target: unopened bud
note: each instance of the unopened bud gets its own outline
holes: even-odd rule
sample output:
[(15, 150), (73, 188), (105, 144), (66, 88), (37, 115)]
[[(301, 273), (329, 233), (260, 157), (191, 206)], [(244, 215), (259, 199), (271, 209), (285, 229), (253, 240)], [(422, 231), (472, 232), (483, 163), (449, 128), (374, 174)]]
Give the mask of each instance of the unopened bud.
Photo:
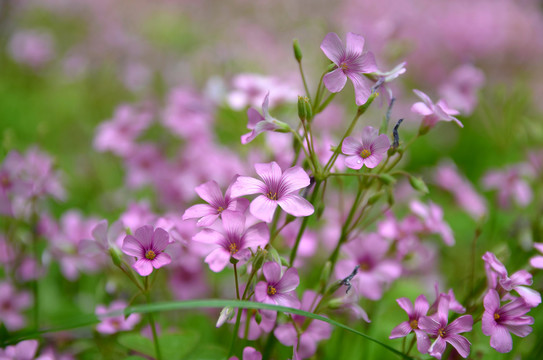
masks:
[(387, 202), (391, 208), (394, 205), (395, 201), (393, 192), (391, 188), (389, 187), (386, 192), (387, 194)]
[(300, 63), (302, 59), (302, 52), (299, 43), (297, 39), (294, 39), (293, 44), (294, 55), (296, 60)]
[(369, 197), (368, 202), (367, 200), (368, 205), (374, 205), (384, 194), (384, 192), (382, 191), (378, 191), (380, 192), (375, 193)]
[(113, 263), (114, 263), (115, 266), (120, 267), (122, 263), (122, 255), (119, 250), (113, 247), (110, 247), (109, 249), (109, 253)]
[(344, 301), (340, 298), (333, 298), (335, 299), (331, 299), (328, 303), (327, 301), (326, 307), (330, 309), (335, 310), (342, 308), (343, 304), (344, 306)]
[(233, 317), (235, 312), (233, 308), (228, 306), (224, 308), (221, 311), (218, 319), (216, 325), (217, 328), (221, 326), (227, 321), (231, 320)]
[(312, 119), (313, 116), (312, 111), (312, 106), (310, 101), (308, 97), (304, 97), (303, 99), (304, 103), (306, 118), (308, 119)]
[(254, 315), (255, 320), (259, 326), (262, 320), (262, 317), (259, 311), (256, 311)]
[(422, 192), (422, 193), (427, 194), (429, 193), (429, 190), (427, 186), (423, 180), (421, 178), (413, 176), (409, 176), (409, 181), (412, 187), (416, 190)]
[(301, 118), (299, 119), (303, 121), (308, 118), (307, 117), (305, 109), (305, 104), (303, 96), (298, 96), (297, 108), (298, 110), (298, 117)]
[(392, 176), (388, 174), (380, 174), (378, 177), (379, 180), (386, 185), (391, 185), (395, 183), (396, 181), (396, 179)]

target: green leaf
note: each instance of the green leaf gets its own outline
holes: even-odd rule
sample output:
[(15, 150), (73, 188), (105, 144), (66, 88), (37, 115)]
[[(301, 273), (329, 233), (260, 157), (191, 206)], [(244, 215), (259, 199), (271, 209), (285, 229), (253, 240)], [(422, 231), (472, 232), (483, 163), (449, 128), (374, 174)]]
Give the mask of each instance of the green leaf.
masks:
[(118, 341), (120, 344), (131, 350), (136, 351), (143, 354), (154, 357), (155, 355), (155, 351), (154, 346), (151, 340), (139, 334), (133, 333), (126, 333), (128, 334), (123, 334), (119, 336)]
[(146, 360), (146, 358), (140, 356), (132, 355), (133, 356), (129, 356), (124, 359), (125, 360)]

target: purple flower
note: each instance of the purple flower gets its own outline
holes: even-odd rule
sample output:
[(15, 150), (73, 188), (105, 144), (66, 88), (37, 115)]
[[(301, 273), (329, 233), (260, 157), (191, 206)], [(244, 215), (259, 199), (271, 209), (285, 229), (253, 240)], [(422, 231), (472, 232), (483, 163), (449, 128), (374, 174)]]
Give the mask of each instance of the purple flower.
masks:
[(454, 70), (446, 83), (439, 87), (439, 91), (443, 98), (453, 107), (460, 110), (467, 115), (472, 113), (477, 104), (477, 92), (483, 85), (485, 81), (484, 73), (479, 69), (470, 64), (464, 64)]
[(483, 187), (487, 190), (491, 190), (496, 189), (498, 192), (498, 202), (499, 206), (505, 209), (509, 208), (513, 199), (519, 207), (525, 207), (531, 203), (533, 199), (533, 192), (529, 185), (521, 176), (521, 169), (515, 166), (511, 166), (501, 170), (488, 171), (483, 178)]
[(252, 194), (261, 194), (251, 202), (250, 207), (251, 214), (262, 221), (271, 222), (275, 211), (278, 205), (286, 212), (294, 216), (308, 216), (314, 213), (313, 205), (296, 193), (300, 190), (299, 189), (307, 187), (310, 183), (309, 175), (298, 165), (288, 169), (283, 173), (277, 162), (272, 162), (268, 164), (255, 164), (256, 173), (265, 181), (261, 181), (250, 177), (240, 176), (232, 186), (231, 197), (237, 197)]
[(468, 332), (472, 330), (473, 323), (473, 319), (471, 315), (465, 315), (458, 318), (448, 325), (448, 318), (449, 302), (446, 298), (442, 298), (439, 303), (438, 312), (431, 317), (425, 316), (421, 317), (418, 322), (419, 328), (429, 334), (437, 337), (433, 344), (429, 347), (429, 354), (434, 357), (441, 359), (443, 353), (446, 347), (446, 343), (451, 344), (464, 359), (469, 355), (471, 343), (463, 336), (457, 334), (464, 332)]
[(329, 91), (333, 93), (337, 93), (343, 89), (348, 77), (354, 85), (356, 104), (359, 106), (365, 104), (371, 94), (371, 88), (364, 78), (363, 74), (372, 73), (378, 71), (375, 61), (374, 55), (370, 52), (363, 53), (363, 49), (365, 40), (362, 36), (349, 32), (346, 37), (346, 47), (344, 47), (338, 35), (334, 33), (328, 33), (323, 40), (320, 47), (325, 54), (338, 68), (326, 74), (323, 79), (324, 84)]
[[(535, 256), (530, 259), (530, 265), (535, 268), (543, 269), (543, 256), (539, 255)], [(543, 243), (534, 243), (533, 245), (535, 249), (536, 249), (541, 253), (543, 254)]]
[(31, 298), (29, 293), (25, 292), (21, 292), (17, 293), (16, 290), (10, 282), (0, 282), (0, 322), (10, 331), (21, 329), (25, 324), (25, 317), (19, 313), (24, 309), (29, 307), (31, 303)]
[(427, 314), (429, 307), (428, 301), (424, 295), (420, 295), (415, 301), (415, 305), (414, 307), (409, 299), (405, 298), (400, 298), (396, 300), (399, 305), (408, 315), (408, 320), (401, 323), (393, 329), (389, 338), (393, 339), (406, 336), (414, 330), (417, 340), (417, 348), (421, 354), (427, 353), (430, 346), (430, 340), (427, 334), (423, 330), (419, 329), (419, 323), (420, 317), (424, 316)]
[(123, 310), (128, 306), (124, 301), (118, 300), (111, 303), (109, 308), (103, 305), (99, 305), (96, 307), (95, 314), (101, 319), (101, 323), (96, 326), (97, 331), (103, 334), (112, 334), (121, 331), (128, 331), (132, 330), (141, 318), (139, 314), (132, 314), (126, 317), (122, 314), (115, 316), (107, 317), (103, 317), (106, 313)]
[(387, 135), (383, 134), (379, 135), (378, 130), (370, 126), (368, 126), (363, 130), (361, 142), (350, 136), (345, 139), (342, 144), (342, 152), (347, 156), (345, 159), (345, 163), (348, 168), (359, 170), (364, 164), (369, 168), (374, 168), (380, 163), (390, 146), (390, 142)]
[(8, 346), (4, 349), (0, 349), (0, 360), (31, 360), (35, 359), (36, 353), (38, 349), (39, 344), (37, 340), (26, 340), (18, 343), (12, 346)]
[(524, 337), (530, 334), (532, 330), (531, 326), (534, 322), (534, 318), (524, 315), (531, 309), (522, 298), (517, 298), (510, 302), (502, 306), (498, 292), (494, 289), (490, 289), (484, 298), (484, 304), (485, 310), (482, 317), (482, 330), (485, 335), (491, 336), (490, 343), (491, 347), (502, 353), (506, 353), (512, 351), (512, 339), (510, 332), (520, 337)]
[(196, 222), (197, 226), (206, 227), (211, 225), (214, 223), (224, 210), (238, 211), (242, 213), (245, 211), (249, 204), (248, 200), (243, 198), (232, 198), (230, 194), (233, 183), (237, 180), (237, 176), (236, 176), (226, 191), (224, 197), (218, 185), (215, 181), (209, 181), (196, 187), (195, 190), (200, 197), (209, 204), (197, 204), (187, 209), (183, 215), (183, 220), (195, 218), (201, 218)]
[(298, 286), (300, 281), (297, 270), (294, 268), (290, 268), (283, 273), (280, 265), (274, 262), (266, 262), (263, 267), (263, 273), (266, 280), (258, 283), (255, 288), (255, 297), (258, 302), (296, 308), (300, 308), (300, 303), (296, 296), (295, 290)]
[(532, 285), (532, 275), (528, 272), (524, 270), (520, 270), (516, 272), (509, 277), (507, 270), (503, 264), (498, 260), (494, 254), (490, 252), (486, 252), (482, 257), (485, 262), (485, 268), (487, 275), (489, 288), (497, 290), (505, 296), (505, 292), (516, 291), (530, 307), (537, 307), (541, 302), (541, 295), (536, 291), (530, 288), (526, 287)]
[(431, 234), (439, 234), (446, 245), (450, 246), (454, 245), (455, 241), (451, 227), (443, 220), (443, 210), (437, 205), (430, 201), (427, 206), (419, 201), (415, 200), (410, 203), (410, 210), (419, 217), (423, 222), (423, 232)]
[(170, 263), (171, 259), (170, 255), (164, 252), (169, 243), (169, 234), (163, 229), (159, 227), (154, 230), (152, 226), (147, 225), (137, 229), (134, 236), (128, 234), (123, 241), (122, 250), (127, 255), (136, 257), (137, 261), (133, 264), (133, 268), (142, 276), (146, 276), (150, 275), (154, 268), (157, 269)]
[(274, 118), (270, 115), (268, 110), (269, 102), (269, 93), (267, 93), (262, 104), (262, 115), (252, 108), (247, 109), (247, 114), (249, 119), (247, 127), (248, 129), (253, 130), (249, 133), (245, 134), (241, 136), (241, 143), (246, 144), (250, 142), (256, 138), (259, 134), (265, 131), (273, 131), (279, 129), (289, 130), (289, 126), (285, 123), (278, 120)]
[[(244, 348), (243, 353), (242, 360), (262, 360), (262, 354), (254, 348), (249, 346)], [(228, 359), (230, 360), (238, 360), (237, 356), (233, 356)]]
[[(302, 329), (303, 333), (299, 337), (298, 355), (303, 359), (308, 358), (314, 355), (317, 349), (318, 342), (329, 338), (331, 334), (332, 330), (331, 326), (325, 322), (312, 320), (305, 328), (304, 325), (306, 317), (299, 315), (292, 315), (292, 320), (295, 322), (298, 329)], [(279, 341), (284, 345), (289, 346), (295, 346), (298, 342), (298, 335), (294, 324), (289, 322), (278, 326), (273, 333)], [(311, 290), (306, 290), (303, 295), (301, 305), (301, 309), (309, 312), (313, 312), (320, 301), (322, 297)]]
[(412, 105), (411, 110), (413, 112), (423, 115), (423, 119), (420, 132), (424, 133), (433, 128), (438, 121), (455, 121), (461, 128), (463, 125), (458, 119), (453, 116), (459, 114), (459, 112), (453, 109), (449, 108), (445, 101), (439, 100), (435, 105), (432, 101), (425, 93), (415, 89), (414, 92), (423, 102), (418, 102)]
[(211, 270), (215, 272), (222, 271), (229, 261), (231, 257), (237, 260), (245, 260), (249, 258), (251, 254), (251, 249), (256, 250), (257, 247), (263, 247), (268, 243), (269, 237), (269, 233), (266, 224), (262, 223), (258, 223), (246, 229), (246, 218), (241, 212), (226, 210), (222, 212), (222, 225), (224, 229), (223, 233), (208, 228), (204, 229), (193, 237), (193, 240), (200, 243), (205, 248), (204, 251), (209, 253), (204, 261), (209, 264)]

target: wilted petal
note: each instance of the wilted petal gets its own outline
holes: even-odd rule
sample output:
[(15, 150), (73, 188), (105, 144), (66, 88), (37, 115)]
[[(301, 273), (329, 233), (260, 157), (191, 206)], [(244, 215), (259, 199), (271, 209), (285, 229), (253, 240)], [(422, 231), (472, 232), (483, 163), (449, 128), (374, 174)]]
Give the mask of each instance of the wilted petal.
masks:
[(286, 212), (294, 216), (308, 216), (314, 213), (314, 208), (312, 204), (301, 196), (293, 194), (289, 194), (281, 197), (276, 203)]
[(323, 79), (324, 84), (328, 90), (332, 93), (337, 93), (343, 89), (347, 81), (347, 77), (341, 68), (338, 68), (326, 74)]

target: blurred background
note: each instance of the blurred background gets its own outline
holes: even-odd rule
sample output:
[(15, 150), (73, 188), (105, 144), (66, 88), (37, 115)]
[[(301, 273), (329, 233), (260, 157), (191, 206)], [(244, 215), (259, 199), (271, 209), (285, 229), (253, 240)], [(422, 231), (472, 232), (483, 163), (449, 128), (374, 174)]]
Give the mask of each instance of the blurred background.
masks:
[[(143, 201), (156, 212), (169, 211), (180, 216), (194, 196), (194, 186), (211, 179), (228, 181), (234, 173), (251, 172), (253, 162), (267, 158), (258, 151), (279, 155), (285, 145), (271, 137), (258, 140), (251, 150), (240, 145), (239, 136), (247, 132), (247, 106), (260, 109), (264, 94), (270, 89), (276, 117), (296, 123), (295, 101), (303, 88), (292, 52), (292, 40), (298, 39), (302, 47), (304, 69), (310, 88), (314, 90), (329, 61), (318, 47), (326, 34), (334, 31), (343, 39), (348, 31), (365, 36), (365, 49), (374, 53), (380, 70), (387, 71), (405, 60), (407, 72), (390, 86), (397, 101), (392, 109), (391, 122), (404, 118), (400, 134), (407, 139), (416, 134), (421, 118), (408, 110), (417, 99), (411, 89), (420, 89), (436, 100), (441, 97), (462, 112), (463, 130), (452, 124), (441, 124), (413, 145), (402, 166), (420, 175), (430, 184), (432, 201), (441, 205), (458, 243), (449, 251), (444, 251), (438, 267), (450, 271), (469, 250), (476, 229), (484, 229), (475, 249), (480, 256), (486, 251), (498, 252), (512, 270), (522, 268), (533, 253), (532, 242), (543, 242), (543, 116), (543, 2), (539, 0), (355, 0), (328, 1), (200, 0), (0, 0), (0, 160), (13, 150), (23, 153), (35, 146), (51, 156), (65, 190), (46, 206), (51, 218), (59, 218), (72, 208), (84, 215), (116, 220), (126, 209), (129, 202)], [(146, 132), (136, 160), (125, 157), (100, 141), (106, 123), (123, 117), (129, 119), (140, 116)], [(322, 130), (338, 137), (355, 111), (352, 87), (348, 86), (317, 122)], [(481, 196), (475, 203), (461, 200), (453, 185), (438, 177), (437, 169), (452, 169)], [(541, 353), (541, 345), (536, 344), (543, 331), (541, 320), (525, 344), (525, 359)], [(374, 107), (363, 125), (379, 126), (387, 103)], [(400, 285), (386, 303), (395, 307), (394, 297), (419, 294)], [(97, 282), (90, 280), (71, 289), (71, 296), (92, 289)], [(399, 312), (387, 317), (383, 305), (373, 317), (384, 315), (386, 324), (394, 324)], [(501, 188), (530, 187), (528, 192), (502, 194)], [(214, 145), (199, 145), (191, 139), (210, 136)], [(168, 159), (168, 166), (155, 168), (157, 153)], [(50, 319), (62, 312), (55, 304), (48, 306)], [(452, 286), (463, 281), (450, 273), (447, 281)], [(194, 170), (204, 161), (210, 161), (209, 170)], [(541, 289), (543, 280), (540, 273), (535, 278), (535, 288)], [(373, 335), (387, 338), (390, 326)], [(487, 180), (494, 170), (502, 180)], [(149, 178), (151, 170), (164, 176)], [(532, 314), (536, 319), (541, 310), (535, 309)], [(493, 353), (488, 358), (503, 358)]]

